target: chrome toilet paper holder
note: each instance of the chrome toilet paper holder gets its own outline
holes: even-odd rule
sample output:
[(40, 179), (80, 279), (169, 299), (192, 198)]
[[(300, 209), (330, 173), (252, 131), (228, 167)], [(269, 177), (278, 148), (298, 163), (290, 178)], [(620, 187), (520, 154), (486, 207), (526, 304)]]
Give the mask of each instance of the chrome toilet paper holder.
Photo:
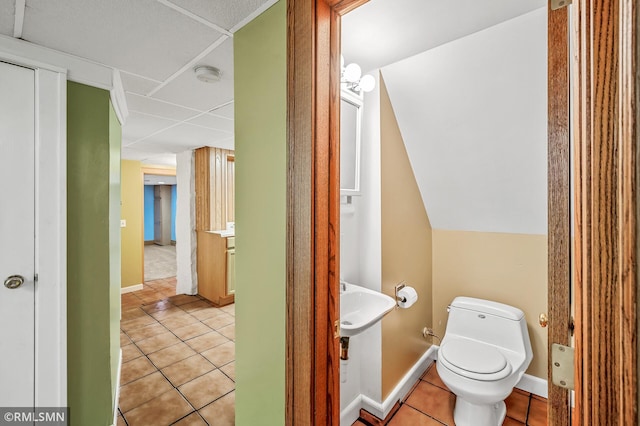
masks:
[(395, 295), (396, 307), (400, 307), (399, 302), (407, 302), (406, 297), (399, 296), (399, 291), (406, 287), (406, 282), (402, 281), (394, 287), (395, 289)]

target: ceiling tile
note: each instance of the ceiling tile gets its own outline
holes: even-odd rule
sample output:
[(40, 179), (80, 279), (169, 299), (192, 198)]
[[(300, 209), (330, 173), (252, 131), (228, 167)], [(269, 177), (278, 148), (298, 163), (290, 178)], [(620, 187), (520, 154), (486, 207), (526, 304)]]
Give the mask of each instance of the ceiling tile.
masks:
[(213, 114), (227, 118), (232, 119), (233, 121), (234, 115), (234, 104), (233, 102), (229, 104), (219, 108), (215, 109), (212, 113)]
[(225, 29), (230, 30), (237, 24), (252, 13), (268, 0), (246, 0), (242, 1), (232, 0), (170, 0), (175, 4), (182, 7), (203, 18)]
[(13, 36), (15, 9), (14, 0), (0, 0), (0, 33), (9, 36)]
[(161, 83), (159, 82), (134, 75), (121, 71), (120, 74), (124, 89), (126, 92), (130, 92), (142, 95), (146, 95)]
[(205, 114), (188, 121), (187, 123), (197, 125), (203, 126), (214, 129), (230, 132), (234, 132), (234, 124), (233, 120), (215, 115), (211, 114)]
[(188, 105), (199, 110), (206, 111), (232, 100), (234, 94), (233, 77), (234, 73), (233, 64), (233, 39), (228, 39), (212, 52), (201, 60), (197, 65), (209, 65), (219, 68), (222, 73), (220, 81), (213, 83), (204, 83), (196, 79), (195, 74), (191, 71), (185, 72), (154, 94), (154, 97), (181, 105)]
[(63, 1), (27, 0), (23, 37), (28, 41), (72, 54), (158, 80), (164, 80), (191, 60), (219, 38), (221, 34), (154, 0), (67, 0)]
[(231, 133), (183, 123), (179, 125), (161, 132), (144, 141), (149, 142), (156, 143), (160, 145), (174, 145), (182, 147), (178, 152), (187, 148), (195, 148), (203, 146), (217, 146), (216, 142), (220, 140), (226, 140), (233, 136)]
[(141, 161), (146, 164), (159, 165), (167, 165), (176, 166), (176, 153), (153, 153), (146, 150), (138, 150), (132, 147), (122, 147), (122, 159), (129, 160), (134, 160)]
[(153, 98), (128, 93), (126, 96), (128, 109), (134, 112), (140, 112), (178, 121), (189, 119), (199, 114), (199, 111), (194, 111), (194, 110), (166, 103)]
[[(131, 112), (122, 128), (122, 134), (123, 140), (130, 141), (135, 141), (148, 136), (158, 131), (166, 128), (177, 123), (176, 121), (168, 120), (141, 114), (136, 112)], [(125, 141), (122, 145), (126, 145)]]

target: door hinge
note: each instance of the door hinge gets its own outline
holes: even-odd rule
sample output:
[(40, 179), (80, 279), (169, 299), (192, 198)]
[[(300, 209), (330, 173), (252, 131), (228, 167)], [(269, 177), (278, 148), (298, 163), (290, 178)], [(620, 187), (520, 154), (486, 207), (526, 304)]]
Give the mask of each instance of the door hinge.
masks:
[(340, 333), (339, 320), (335, 320), (334, 325), (334, 338), (338, 338), (340, 337)]
[(551, 352), (552, 374), (552, 383), (563, 388), (574, 390), (574, 348), (554, 343), (553, 342)]
[(38, 275), (37, 272), (34, 276), (34, 283), (38, 283)]
[(565, 7), (572, 3), (572, 0), (551, 0), (551, 9), (553, 10), (557, 10)]
[(574, 318), (571, 316), (569, 321), (569, 325), (570, 335), (573, 336), (574, 334), (575, 329), (575, 325)]

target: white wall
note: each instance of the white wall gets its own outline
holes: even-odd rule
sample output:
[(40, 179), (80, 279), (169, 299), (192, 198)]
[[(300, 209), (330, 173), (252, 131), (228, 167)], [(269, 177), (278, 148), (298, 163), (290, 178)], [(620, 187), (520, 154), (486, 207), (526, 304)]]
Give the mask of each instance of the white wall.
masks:
[(177, 154), (176, 180), (180, 189), (177, 193), (176, 210), (176, 236), (177, 282), (176, 290), (178, 294), (197, 294), (197, 270), (195, 220), (195, 196), (194, 151), (190, 150)]
[(547, 234), (547, 130), (546, 9), (542, 8), (388, 66), (382, 71), (433, 229), (534, 234)]

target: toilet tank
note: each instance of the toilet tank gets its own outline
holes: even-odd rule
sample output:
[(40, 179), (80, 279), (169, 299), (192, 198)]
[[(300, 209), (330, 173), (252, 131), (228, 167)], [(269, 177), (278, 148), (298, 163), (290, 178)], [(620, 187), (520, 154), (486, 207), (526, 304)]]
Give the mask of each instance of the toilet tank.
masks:
[(532, 351), (524, 313), (520, 309), (507, 305), (491, 301), (466, 297), (456, 297), (449, 306), (449, 313), (445, 336), (456, 335), (486, 343), (531, 356)]

